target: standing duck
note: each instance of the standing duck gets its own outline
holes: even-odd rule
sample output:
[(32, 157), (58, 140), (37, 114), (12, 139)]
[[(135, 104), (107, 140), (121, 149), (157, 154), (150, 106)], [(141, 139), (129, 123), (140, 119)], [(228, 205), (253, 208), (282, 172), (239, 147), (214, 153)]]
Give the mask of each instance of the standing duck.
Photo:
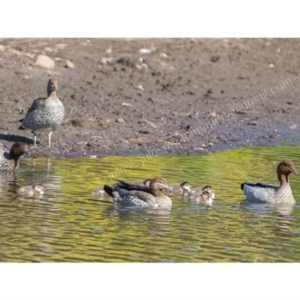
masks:
[(21, 195), (23, 195), (27, 197), (38, 197), (44, 195), (45, 191), (45, 189), (41, 184), (37, 183), (36, 184), (25, 186), (22, 187), (17, 190), (17, 193)]
[(15, 142), (12, 146), (9, 152), (0, 142), (0, 171), (11, 171), (16, 170), (19, 166), (19, 160), (20, 156), (21, 156), (27, 152), (26, 149), (26, 145), (22, 142)]
[(213, 202), (215, 197), (215, 193), (211, 186), (207, 185), (202, 188), (196, 188), (191, 190), (188, 194), (188, 199), (189, 201), (201, 204), (208, 205), (212, 205)]
[(167, 189), (167, 194), (170, 195), (176, 195), (187, 196), (188, 194), (191, 190), (191, 185), (187, 182), (185, 181), (181, 183), (172, 183), (168, 185), (169, 187), (168, 191)]
[(241, 188), (249, 201), (256, 202), (268, 203), (281, 204), (286, 204), (288, 203), (293, 204), (296, 202), (293, 196), (291, 188), (289, 184), (288, 178), (290, 173), (299, 174), (296, 170), (292, 161), (290, 160), (282, 160), (277, 167), (277, 173), (280, 184), (279, 186), (270, 184), (258, 183), (251, 183), (245, 182), (241, 184)]
[(34, 100), (31, 106), (28, 110), (26, 115), (24, 119), (20, 120), (23, 124), (18, 128), (22, 130), (30, 129), (34, 135), (34, 147), (36, 147), (36, 141), (37, 137), (36, 132), (39, 131), (48, 131), (48, 148), (52, 147), (51, 146), (51, 136), (53, 132), (59, 127), (63, 120), (65, 112), (64, 106), (57, 96), (56, 90), (58, 89), (57, 80), (53, 78), (48, 81), (47, 90), (48, 98), (38, 98)]
[(164, 178), (156, 177), (151, 180), (149, 187), (130, 183), (120, 180), (116, 184), (111, 187), (104, 184), (104, 189), (113, 199), (115, 204), (127, 207), (155, 208), (171, 208), (172, 202), (170, 198), (162, 193), (162, 190), (168, 188), (167, 182)]

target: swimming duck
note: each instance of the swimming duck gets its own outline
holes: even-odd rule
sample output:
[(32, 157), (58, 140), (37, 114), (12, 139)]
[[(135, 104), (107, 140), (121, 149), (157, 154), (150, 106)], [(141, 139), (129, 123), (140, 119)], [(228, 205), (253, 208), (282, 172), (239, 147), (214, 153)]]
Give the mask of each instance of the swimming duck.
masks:
[(188, 194), (188, 199), (189, 201), (201, 204), (207, 205), (211, 205), (213, 202), (215, 198), (215, 193), (211, 186), (207, 185), (202, 188), (196, 188), (191, 190)]
[(28, 197), (32, 197), (44, 195), (45, 191), (45, 189), (41, 184), (37, 183), (36, 184), (25, 186), (22, 187), (17, 190), (17, 193), (21, 195), (27, 196)]
[(36, 132), (39, 131), (48, 131), (48, 148), (52, 147), (51, 146), (51, 136), (53, 132), (57, 129), (62, 122), (64, 117), (65, 111), (64, 106), (57, 96), (56, 90), (58, 89), (57, 80), (53, 78), (48, 81), (47, 90), (48, 98), (38, 98), (33, 101), (31, 106), (28, 110), (26, 115), (24, 119), (20, 120), (23, 124), (18, 128), (22, 130), (31, 129), (34, 136), (34, 147), (36, 147), (36, 141), (37, 137)]
[(12, 146), (9, 152), (4, 146), (4, 145), (0, 143), (0, 171), (11, 171), (16, 170), (19, 166), (19, 160), (20, 156), (21, 156), (27, 152), (26, 147), (26, 145), (22, 142), (15, 142)]
[(191, 190), (191, 185), (187, 182), (185, 181), (181, 183), (172, 183), (168, 185), (169, 187), (168, 191), (167, 189), (166, 191), (168, 195), (176, 195), (187, 196), (188, 194)]
[(282, 160), (277, 167), (277, 173), (280, 184), (279, 186), (271, 184), (257, 183), (251, 183), (245, 182), (241, 184), (241, 188), (249, 201), (257, 202), (272, 203), (278, 204), (295, 203), (295, 200), (293, 196), (291, 188), (289, 184), (288, 177), (290, 173), (299, 174), (296, 170), (292, 161), (290, 160)]
[(210, 185), (207, 185), (202, 188), (192, 188), (190, 192), (188, 193), (188, 197), (192, 197), (193, 194), (200, 194), (204, 191), (207, 191), (211, 193), (211, 197), (214, 201), (215, 197), (215, 192)]
[(104, 185), (104, 189), (113, 199), (115, 204), (127, 207), (134, 206), (132, 207), (151, 208), (171, 208), (172, 202), (170, 198), (162, 193), (162, 189), (168, 189), (167, 181), (163, 178), (159, 177), (156, 177), (151, 180), (149, 187), (128, 183), (124, 181), (120, 180), (112, 187)]

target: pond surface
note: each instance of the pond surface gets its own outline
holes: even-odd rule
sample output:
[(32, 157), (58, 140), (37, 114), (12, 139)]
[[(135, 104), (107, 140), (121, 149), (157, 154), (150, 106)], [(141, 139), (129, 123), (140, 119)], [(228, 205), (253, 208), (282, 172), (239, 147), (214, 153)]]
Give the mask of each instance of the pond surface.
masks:
[[(21, 159), (20, 169), (16, 175), (2, 173), (0, 188), (0, 261), (5, 262), (244, 262), (298, 262), (300, 258), (300, 177), (291, 173), (290, 181), (297, 204), (292, 207), (288, 206), (283, 207), (264, 204), (247, 204), (239, 183), (246, 181), (259, 181), (277, 184), (276, 167), (280, 161), (287, 158), (292, 160), (300, 172), (299, 146), (281, 146), (266, 148), (252, 148), (232, 150), (207, 155), (179, 156), (148, 156), (91, 158), (79, 159)], [(173, 206), (171, 210), (129, 209), (116, 209), (110, 201), (101, 201), (90, 193), (98, 187), (115, 182), (112, 178), (121, 178), (129, 182), (150, 177), (161, 176), (167, 179), (168, 183), (187, 181), (194, 187), (201, 187), (206, 184), (211, 184), (217, 194), (214, 204), (209, 208), (196, 204), (192, 204), (180, 197), (173, 197)], [(40, 181), (46, 188), (46, 193), (42, 199), (36, 200), (22, 198), (16, 195), (16, 188)]]

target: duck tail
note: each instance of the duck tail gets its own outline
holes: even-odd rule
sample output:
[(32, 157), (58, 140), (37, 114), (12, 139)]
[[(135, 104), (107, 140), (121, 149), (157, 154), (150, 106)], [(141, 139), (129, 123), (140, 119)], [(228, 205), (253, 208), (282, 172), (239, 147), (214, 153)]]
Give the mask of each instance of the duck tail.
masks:
[(241, 190), (245, 189), (244, 188), (244, 184), (246, 183), (241, 183)]
[(112, 187), (108, 186), (109, 185), (104, 185), (104, 190), (106, 193), (112, 197), (113, 197), (113, 191)]

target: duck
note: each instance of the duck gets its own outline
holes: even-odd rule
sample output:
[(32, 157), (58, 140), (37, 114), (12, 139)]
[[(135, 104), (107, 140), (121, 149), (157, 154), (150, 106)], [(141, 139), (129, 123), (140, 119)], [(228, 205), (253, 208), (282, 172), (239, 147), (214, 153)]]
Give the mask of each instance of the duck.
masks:
[(22, 123), (18, 129), (23, 130), (30, 129), (34, 135), (34, 148), (36, 148), (37, 131), (48, 131), (48, 148), (52, 147), (51, 146), (51, 137), (53, 132), (60, 126), (63, 121), (65, 113), (64, 105), (60, 100), (57, 95), (58, 86), (56, 78), (52, 78), (48, 80), (47, 91), (48, 97), (44, 98), (38, 98), (33, 101), (31, 106), (28, 110), (25, 118), (20, 120)]
[(204, 191), (207, 191), (211, 193), (211, 197), (214, 201), (215, 197), (215, 192), (210, 185), (205, 185), (204, 187), (200, 188), (192, 188), (188, 194), (188, 198), (189, 197), (191, 198), (193, 194), (200, 194)]
[(20, 142), (15, 142), (12, 146), (10, 150), (8, 150), (1, 142), (0, 145), (0, 171), (13, 171), (18, 169), (19, 167), (19, 160), (22, 155), (29, 152), (27, 152), (27, 147), (25, 143), (18, 141)]
[(151, 181), (149, 187), (139, 185), (131, 183), (128, 183), (122, 180), (118, 180), (118, 181), (115, 185), (111, 186), (104, 185), (104, 190), (112, 197), (115, 204), (116, 205), (124, 207), (155, 208), (172, 208), (172, 201), (167, 195), (163, 194), (162, 189), (168, 189), (168, 185), (166, 179), (159, 177), (154, 177)]
[(202, 188), (195, 188), (191, 190), (188, 194), (188, 199), (189, 201), (201, 204), (208, 205), (212, 205), (213, 202), (215, 198), (215, 192), (212, 188), (211, 186), (207, 185)]
[(150, 183), (152, 179), (146, 178), (148, 179), (146, 179), (142, 181), (143, 180), (138, 180), (134, 182), (134, 184), (138, 184), (143, 186), (144, 185), (148, 187), (150, 186)]
[[(112, 200), (112, 197), (107, 193), (105, 191), (102, 187), (100, 187), (94, 191), (92, 191), (92, 195), (96, 196), (97, 197), (101, 200)], [(151, 180), (152, 179), (146, 179), (143, 181), (137, 181), (133, 183), (139, 185), (149, 187)]]
[(41, 184), (37, 183), (34, 183), (36, 184), (24, 186), (18, 189), (17, 192), (19, 195), (23, 195), (27, 197), (33, 197), (40, 196), (44, 195), (45, 191), (45, 189)]
[(280, 184), (279, 186), (277, 185), (262, 183), (251, 183), (247, 182), (241, 183), (241, 188), (246, 196), (248, 201), (253, 202), (269, 203), (278, 204), (295, 204), (295, 202), (289, 182), (289, 177), (290, 173), (298, 174), (295, 168), (294, 163), (290, 160), (287, 159), (280, 162), (277, 167), (277, 173)]
[(188, 194), (191, 190), (191, 185), (186, 181), (185, 181), (181, 183), (173, 183), (169, 184), (169, 189), (167, 190), (166, 191), (168, 195), (176, 195), (187, 196)]

